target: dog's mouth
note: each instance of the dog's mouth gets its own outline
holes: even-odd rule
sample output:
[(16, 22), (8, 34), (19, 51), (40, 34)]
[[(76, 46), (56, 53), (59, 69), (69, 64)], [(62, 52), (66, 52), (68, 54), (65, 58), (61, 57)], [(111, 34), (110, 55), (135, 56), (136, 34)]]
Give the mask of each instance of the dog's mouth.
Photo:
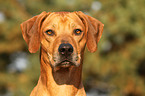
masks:
[(57, 64), (57, 67), (61, 67), (66, 68), (71, 66), (75, 66), (76, 65), (72, 62), (68, 60), (64, 60)]
[(51, 66), (54, 68), (59, 70), (61, 67), (61, 69), (64, 68), (69, 68), (67, 69), (77, 67), (80, 65), (80, 55), (78, 54), (74, 54), (70, 56), (66, 57), (62, 56), (58, 54), (54, 54), (51, 60)]

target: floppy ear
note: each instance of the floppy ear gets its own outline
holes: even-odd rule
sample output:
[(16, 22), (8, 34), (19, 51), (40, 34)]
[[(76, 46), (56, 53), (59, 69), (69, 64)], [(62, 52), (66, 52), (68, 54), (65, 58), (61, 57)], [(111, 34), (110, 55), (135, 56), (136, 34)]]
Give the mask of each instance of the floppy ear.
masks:
[(77, 13), (81, 19), (82, 19), (84, 24), (85, 24), (87, 33), (87, 47), (90, 52), (95, 52), (97, 49), (97, 44), (99, 41), (102, 35), (103, 31), (104, 24), (101, 23), (101, 22), (94, 18), (90, 16), (86, 15), (80, 11), (78, 12)]
[(28, 49), (30, 53), (34, 53), (38, 51), (40, 45), (40, 41), (39, 34), (42, 23), (43, 22), (47, 15), (47, 13), (45, 12), (43, 12), (39, 15), (35, 16), (30, 19), (26, 21), (21, 24), (21, 28), (23, 37), (26, 42), (28, 46)]

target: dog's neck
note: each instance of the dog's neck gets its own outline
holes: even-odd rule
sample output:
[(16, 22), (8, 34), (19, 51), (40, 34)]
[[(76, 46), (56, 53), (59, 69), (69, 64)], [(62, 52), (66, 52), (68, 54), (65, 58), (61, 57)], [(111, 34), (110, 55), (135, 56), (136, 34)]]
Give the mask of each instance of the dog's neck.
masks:
[(66, 96), (75, 96), (76, 93), (77, 95), (78, 90), (83, 88), (82, 81), (81, 82), (82, 68), (82, 62), (81, 65), (78, 67), (73, 67), (70, 69), (61, 69), (56, 71), (51, 67), (47, 53), (42, 49), (41, 50), (41, 71), (40, 80), (41, 82), (45, 87), (49, 94), (51, 94), (51, 96), (58, 96), (55, 94), (59, 94), (59, 95), (63, 92), (64, 92), (68, 95)]

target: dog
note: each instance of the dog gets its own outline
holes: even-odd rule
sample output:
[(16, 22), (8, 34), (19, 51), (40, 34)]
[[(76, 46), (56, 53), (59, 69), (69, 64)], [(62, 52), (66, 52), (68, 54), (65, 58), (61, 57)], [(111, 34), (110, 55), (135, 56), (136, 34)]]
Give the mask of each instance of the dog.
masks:
[(82, 73), (83, 59), (85, 46), (87, 46), (87, 49), (91, 52), (95, 52), (97, 49), (97, 44), (99, 41), (102, 35), (104, 24), (92, 17), (84, 14), (84, 13), (80, 11), (76, 11), (76, 12), (43, 12), (41, 14), (37, 15), (26, 21), (21, 24), (22, 35), (28, 46), (28, 49), (30, 53), (34, 53), (38, 51), (40, 47), (40, 53), (41, 71), (38, 83), (31, 93), (30, 96), (86, 96), (86, 95), (82, 82)]

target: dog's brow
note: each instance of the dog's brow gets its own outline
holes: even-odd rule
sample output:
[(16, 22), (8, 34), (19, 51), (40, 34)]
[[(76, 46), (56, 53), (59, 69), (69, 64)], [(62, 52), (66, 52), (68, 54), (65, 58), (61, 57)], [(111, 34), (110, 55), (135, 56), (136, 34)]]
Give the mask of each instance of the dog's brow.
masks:
[(72, 25), (73, 28), (76, 26), (73, 22)]
[(55, 24), (53, 24), (52, 27), (55, 28)]

